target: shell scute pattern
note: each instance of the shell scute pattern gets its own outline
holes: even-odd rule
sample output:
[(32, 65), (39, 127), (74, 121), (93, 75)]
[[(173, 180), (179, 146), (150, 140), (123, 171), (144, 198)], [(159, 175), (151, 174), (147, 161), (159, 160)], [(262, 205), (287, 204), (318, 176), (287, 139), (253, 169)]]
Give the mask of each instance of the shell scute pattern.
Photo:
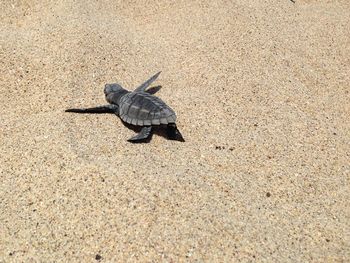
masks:
[(126, 122), (130, 124), (142, 126), (147, 125), (157, 125), (164, 124), (175, 123), (176, 119), (175, 112), (168, 106), (159, 98), (147, 93), (143, 92), (133, 92), (124, 95), (120, 100), (120, 104), (119, 113), (121, 118)]

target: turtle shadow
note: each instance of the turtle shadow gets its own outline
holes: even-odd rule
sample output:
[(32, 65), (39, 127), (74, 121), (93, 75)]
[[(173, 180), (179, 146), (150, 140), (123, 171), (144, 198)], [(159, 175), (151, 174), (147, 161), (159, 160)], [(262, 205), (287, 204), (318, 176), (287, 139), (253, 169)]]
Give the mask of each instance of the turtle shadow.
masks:
[(156, 86), (154, 86), (146, 90), (146, 92), (152, 95), (153, 95), (161, 89), (163, 87), (160, 85)]
[[(152, 126), (152, 132), (150, 136), (146, 139), (145, 140), (133, 141), (129, 141), (134, 144), (143, 143), (148, 143), (151, 141), (154, 134), (158, 136), (160, 136), (166, 139), (166, 140), (170, 140), (167, 131), (167, 125), (161, 125), (157, 126)], [(135, 132), (135, 134), (139, 133), (143, 127), (141, 126), (137, 126), (130, 124), (127, 123), (122, 120), (121, 121), (125, 127)], [(180, 140), (175, 140), (178, 141), (182, 141)]]

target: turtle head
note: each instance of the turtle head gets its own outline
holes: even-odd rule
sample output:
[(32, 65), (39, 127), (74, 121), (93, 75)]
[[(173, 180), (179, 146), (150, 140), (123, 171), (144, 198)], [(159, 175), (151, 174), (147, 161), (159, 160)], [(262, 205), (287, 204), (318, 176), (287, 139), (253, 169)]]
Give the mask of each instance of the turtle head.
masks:
[(106, 98), (107, 101), (112, 104), (116, 104), (119, 105), (119, 101), (121, 97), (127, 93), (129, 92), (123, 88), (118, 84), (106, 84), (104, 90), (104, 91)]

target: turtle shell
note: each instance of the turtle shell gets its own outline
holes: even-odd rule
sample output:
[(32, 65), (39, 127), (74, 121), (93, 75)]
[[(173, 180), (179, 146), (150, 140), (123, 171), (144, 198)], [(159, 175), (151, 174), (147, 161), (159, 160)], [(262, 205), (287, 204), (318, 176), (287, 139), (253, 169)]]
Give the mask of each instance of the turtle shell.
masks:
[(119, 104), (119, 114), (122, 120), (127, 123), (140, 126), (156, 125), (167, 124), (176, 122), (176, 115), (174, 111), (168, 106), (159, 98), (148, 93), (144, 92), (132, 92), (128, 93), (121, 97)]

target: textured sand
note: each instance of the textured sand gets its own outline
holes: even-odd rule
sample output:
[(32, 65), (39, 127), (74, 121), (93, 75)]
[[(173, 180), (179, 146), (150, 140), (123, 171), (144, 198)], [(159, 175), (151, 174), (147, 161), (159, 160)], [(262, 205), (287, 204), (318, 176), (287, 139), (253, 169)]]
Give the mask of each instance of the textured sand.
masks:
[[(0, 64), (0, 262), (135, 262), (195, 262), (350, 262), (349, 162), (350, 156), (350, 1), (296, 0), (295, 4), (288, 0), (180, 1), (154, 1), (32, 0), (14, 1), (0, 1)], [(104, 105), (103, 84), (117, 81), (131, 90), (160, 69), (162, 73), (154, 85), (163, 85), (158, 95), (178, 113), (178, 126), (186, 139), (185, 143), (169, 141), (156, 134), (150, 144), (132, 145), (125, 140), (135, 134), (113, 115), (81, 115), (64, 113), (65, 108)]]

